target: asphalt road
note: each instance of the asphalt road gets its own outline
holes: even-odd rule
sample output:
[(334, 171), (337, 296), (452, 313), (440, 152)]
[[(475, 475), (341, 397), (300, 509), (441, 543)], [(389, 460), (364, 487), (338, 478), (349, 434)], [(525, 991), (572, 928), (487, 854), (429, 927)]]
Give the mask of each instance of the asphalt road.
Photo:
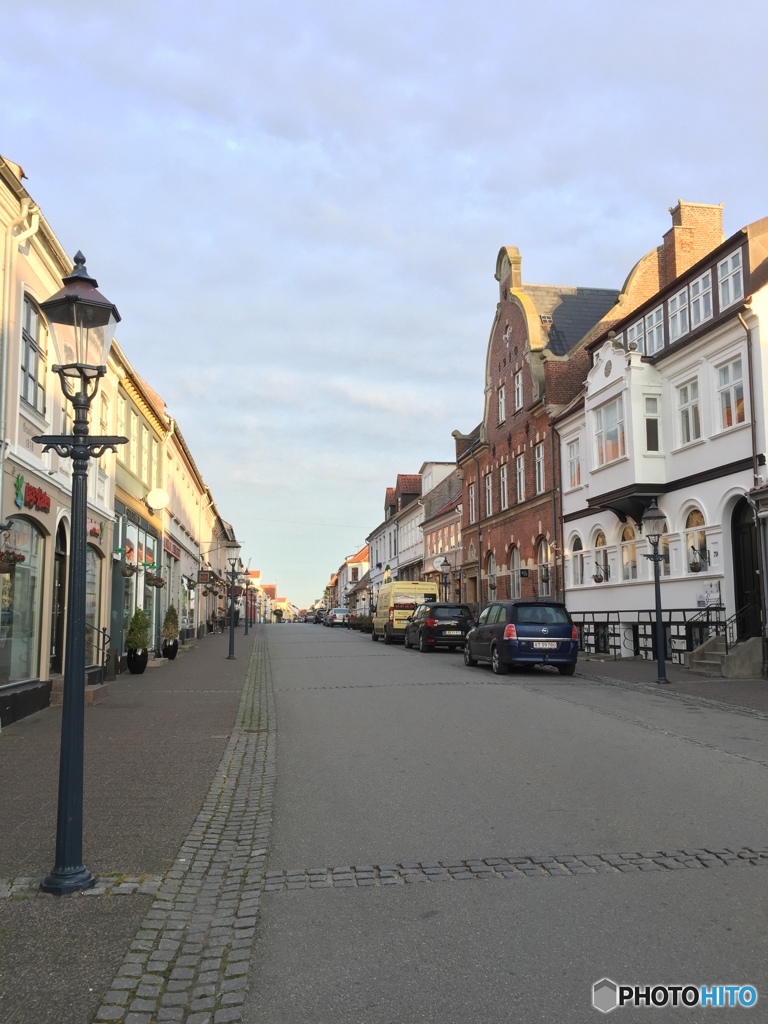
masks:
[[(306, 624), (267, 630), (277, 718), (277, 778), (269, 870), (282, 871), (532, 857), (587, 857), (687, 851), (768, 848), (765, 810), (768, 776), (768, 723), (760, 718), (539, 671), (497, 678), (486, 668), (465, 668), (459, 654), (406, 652), (353, 632)], [(253, 973), (243, 1018), (249, 1024), (367, 1024), (580, 1022), (603, 1019), (591, 1005), (592, 983), (605, 976), (621, 984), (754, 984), (761, 997), (746, 1019), (768, 1022), (768, 861), (707, 867), (607, 869), (599, 873), (404, 884), (292, 889), (264, 894), (254, 950)], [(665, 1008), (654, 1013), (662, 1019), (711, 1020), (718, 1010)], [(623, 1007), (616, 1020), (646, 1020), (653, 1011)]]

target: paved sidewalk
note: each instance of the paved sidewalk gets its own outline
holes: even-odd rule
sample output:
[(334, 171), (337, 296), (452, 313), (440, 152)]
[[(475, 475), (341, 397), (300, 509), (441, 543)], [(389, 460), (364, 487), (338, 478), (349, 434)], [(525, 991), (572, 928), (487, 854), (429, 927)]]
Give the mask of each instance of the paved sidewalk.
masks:
[(124, 675), (110, 685), (108, 699), (86, 711), (84, 863), (97, 877), (96, 890), (59, 898), (38, 893), (39, 880), (52, 867), (55, 841), (60, 709), (49, 709), (6, 728), (0, 736), (0, 1018), (6, 1024), (89, 1024), (94, 1020), (144, 1024), (154, 1021), (188, 1020), (192, 1024), (222, 1023), (239, 1019), (238, 993), (244, 986), (264, 860), (253, 856), (255, 844), (265, 848), (271, 816), (268, 685), (264, 631), (244, 637), (238, 629), (235, 661), (227, 660), (228, 636), (207, 636), (189, 653), (139, 676)]
[(768, 714), (768, 679), (757, 678), (747, 679), (730, 679), (706, 677), (671, 664), (665, 666), (668, 685), (657, 684), (657, 662), (635, 658), (616, 659), (580, 656), (576, 672), (580, 676), (626, 684), (646, 685), (669, 695), (693, 697), (738, 707), (755, 712)]

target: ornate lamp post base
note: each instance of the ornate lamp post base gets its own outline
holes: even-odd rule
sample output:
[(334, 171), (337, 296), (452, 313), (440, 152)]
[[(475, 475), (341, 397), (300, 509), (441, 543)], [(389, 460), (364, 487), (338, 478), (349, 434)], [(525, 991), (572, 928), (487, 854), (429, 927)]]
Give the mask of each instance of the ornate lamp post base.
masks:
[(54, 868), (44, 879), (40, 887), (43, 892), (61, 895), (72, 893), (93, 887), (95, 883), (95, 878), (87, 868), (82, 866), (70, 869), (62, 868)]

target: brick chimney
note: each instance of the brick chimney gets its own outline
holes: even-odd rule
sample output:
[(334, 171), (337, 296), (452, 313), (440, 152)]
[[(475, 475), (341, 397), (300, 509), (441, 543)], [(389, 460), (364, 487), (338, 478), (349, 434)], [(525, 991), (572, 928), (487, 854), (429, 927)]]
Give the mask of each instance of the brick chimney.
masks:
[(660, 262), (660, 284), (663, 288), (687, 270), (723, 242), (722, 217), (723, 204), (717, 205), (690, 203), (679, 200), (677, 206), (670, 208), (673, 226), (664, 236)]

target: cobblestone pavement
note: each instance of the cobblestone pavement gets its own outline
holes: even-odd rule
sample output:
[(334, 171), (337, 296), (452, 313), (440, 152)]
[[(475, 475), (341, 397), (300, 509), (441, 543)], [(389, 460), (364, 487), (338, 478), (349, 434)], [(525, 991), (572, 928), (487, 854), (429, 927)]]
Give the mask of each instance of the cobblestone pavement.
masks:
[(97, 879), (97, 890), (119, 892), (155, 890), (155, 899), (96, 1014), (95, 1021), (152, 1024), (170, 1021), (188, 1024), (226, 1024), (240, 1020), (248, 981), (249, 964), (264, 871), (264, 861), (271, 825), (275, 754), (274, 734), (270, 732), (274, 718), (266, 645), (263, 636), (256, 645), (249, 665), (235, 727), (205, 802), (171, 869), (163, 879), (121, 879), (115, 887), (112, 879)]
[(711, 849), (638, 852), (615, 854), (540, 856), (453, 860), (374, 865), (363, 865), (268, 871), (265, 876), (264, 891), (270, 893), (301, 889), (364, 887), (467, 880), (518, 879), (529, 877), (564, 877), (588, 874), (616, 874), (647, 871), (712, 868), (736, 865), (768, 865), (768, 849), (741, 848), (737, 849)]

